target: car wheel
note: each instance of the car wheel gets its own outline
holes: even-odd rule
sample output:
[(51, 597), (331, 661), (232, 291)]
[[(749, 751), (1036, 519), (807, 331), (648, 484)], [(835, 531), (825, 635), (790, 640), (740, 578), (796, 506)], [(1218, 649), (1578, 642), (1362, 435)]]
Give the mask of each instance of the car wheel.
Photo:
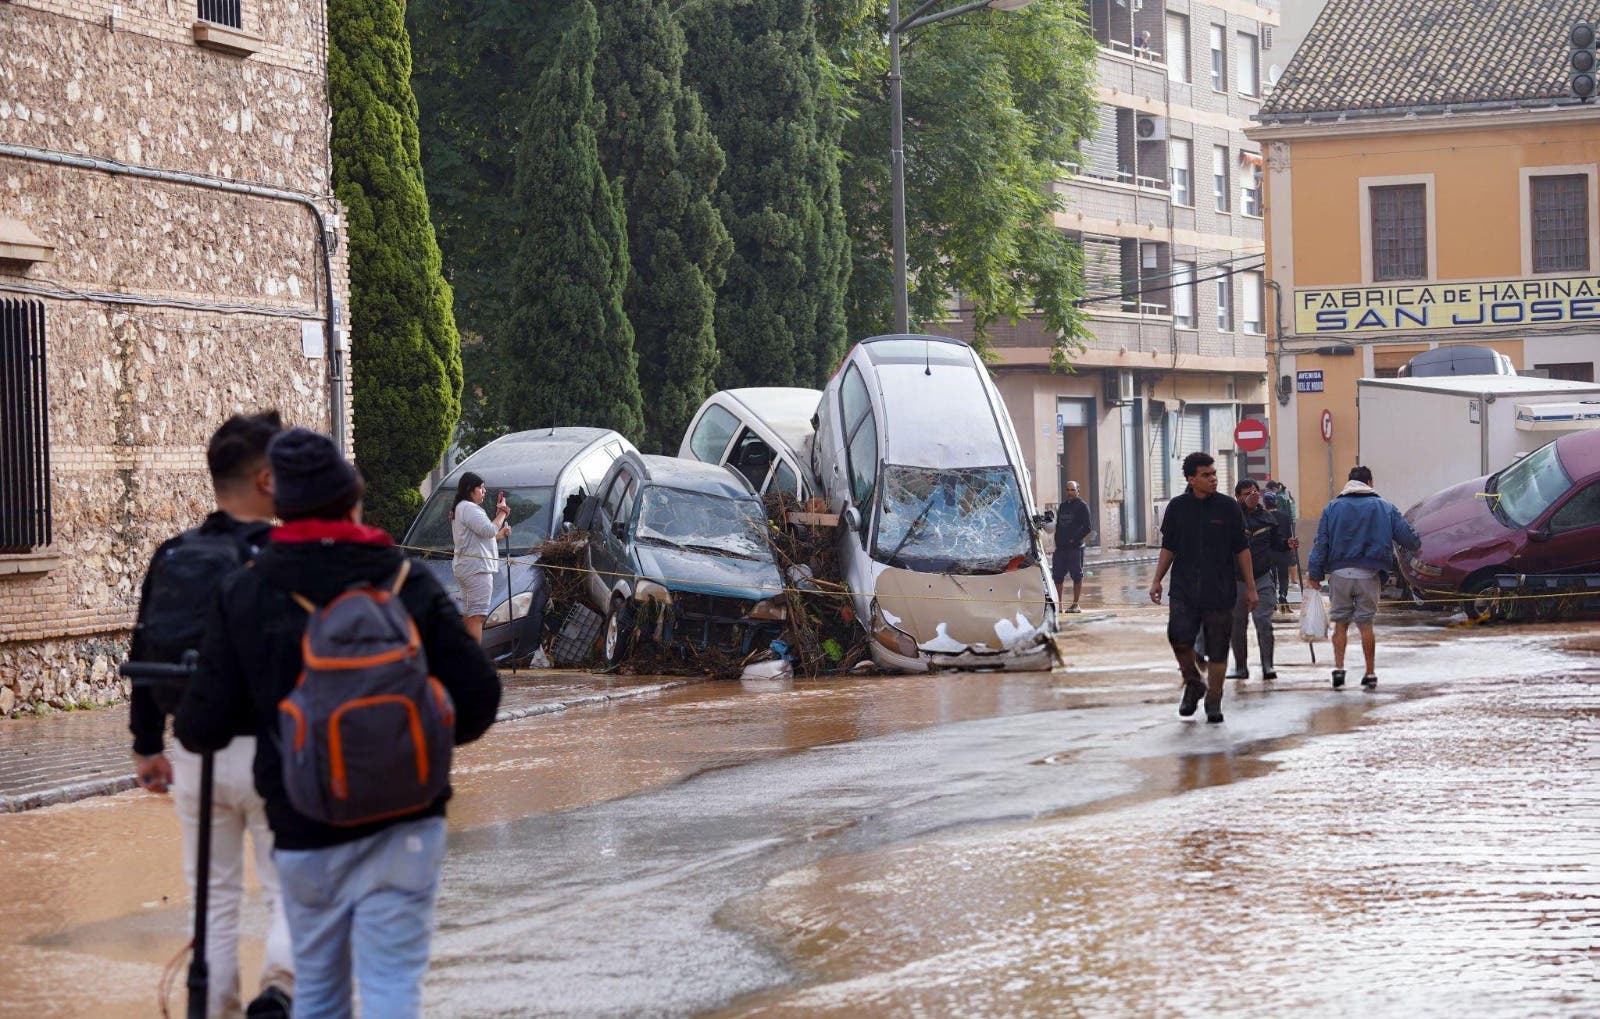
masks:
[(603, 637), (603, 654), (605, 662), (609, 667), (621, 664), (627, 658), (635, 623), (635, 610), (632, 603), (616, 596), (612, 601), (611, 607), (606, 619)]
[(1492, 621), (1504, 618), (1505, 607), (1496, 579), (1497, 569), (1474, 575), (1462, 587), (1463, 596), (1468, 599), (1463, 605), (1470, 618), (1482, 621)]

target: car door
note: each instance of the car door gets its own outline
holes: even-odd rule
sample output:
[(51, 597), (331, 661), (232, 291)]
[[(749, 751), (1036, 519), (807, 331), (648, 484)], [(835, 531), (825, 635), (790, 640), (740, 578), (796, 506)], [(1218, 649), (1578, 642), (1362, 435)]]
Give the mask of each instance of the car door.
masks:
[(588, 551), (590, 573), (589, 584), (591, 599), (595, 606), (604, 611), (609, 605), (611, 593), (615, 586), (621, 563), (619, 552), (622, 544), (615, 535), (615, 522), (622, 518), (624, 501), (636, 486), (637, 482), (630, 468), (625, 464), (617, 469), (602, 496), (593, 521)]
[(1575, 485), (1565, 498), (1557, 503), (1544, 523), (1530, 532), (1530, 538), (1521, 558), (1523, 571), (1531, 573), (1573, 573), (1600, 569), (1600, 477), (1592, 477)]

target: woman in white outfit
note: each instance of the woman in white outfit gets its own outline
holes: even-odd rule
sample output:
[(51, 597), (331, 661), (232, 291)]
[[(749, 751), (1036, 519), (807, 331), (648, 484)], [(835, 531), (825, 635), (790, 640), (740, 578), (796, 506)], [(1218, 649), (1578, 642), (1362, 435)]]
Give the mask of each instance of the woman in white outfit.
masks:
[(511, 528), (506, 522), (509, 511), (503, 492), (498, 496), (496, 516), (491, 520), (482, 506), (486, 495), (485, 483), (479, 475), (470, 471), (463, 474), (458, 483), (452, 519), (453, 557), (452, 571), (460, 589), (461, 610), (467, 630), (481, 642), (484, 623), (490, 607), (494, 575), (499, 570), (499, 554), (496, 541), (510, 534)]

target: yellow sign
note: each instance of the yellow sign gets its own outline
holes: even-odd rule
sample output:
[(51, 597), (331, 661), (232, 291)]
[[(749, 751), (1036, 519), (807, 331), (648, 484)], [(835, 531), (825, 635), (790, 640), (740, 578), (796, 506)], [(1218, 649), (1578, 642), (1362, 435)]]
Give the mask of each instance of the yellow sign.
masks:
[(1600, 331), (1600, 276), (1568, 277), (1296, 290), (1294, 294), (1295, 330), (1300, 336), (1325, 333), (1389, 334), (1432, 329), (1525, 327), (1591, 321)]

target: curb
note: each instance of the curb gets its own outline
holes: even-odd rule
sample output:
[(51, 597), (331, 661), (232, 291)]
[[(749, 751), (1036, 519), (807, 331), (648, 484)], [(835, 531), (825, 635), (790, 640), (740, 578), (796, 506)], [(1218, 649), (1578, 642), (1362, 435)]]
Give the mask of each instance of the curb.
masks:
[(0, 814), (16, 813), (80, 800), (97, 796), (111, 795), (136, 788), (135, 776), (127, 775), (122, 777), (86, 780), (15, 796), (0, 796)]
[(496, 713), (496, 723), (509, 722), (542, 715), (562, 712), (574, 707), (589, 706), (653, 695), (707, 681), (699, 678), (685, 678), (651, 685), (579, 696), (564, 701), (535, 704), (527, 707)]
[[(9, 796), (0, 795), (0, 815), (18, 813), (68, 803), (99, 796), (114, 795), (138, 787), (132, 774), (121, 776), (77, 781), (33, 792)], [(495, 719), (496, 724), (512, 722), (533, 717), (564, 712), (571, 708), (596, 705), (654, 695), (707, 681), (699, 678), (684, 678), (653, 684), (573, 697), (562, 701), (533, 704), (523, 708), (498, 712)]]

